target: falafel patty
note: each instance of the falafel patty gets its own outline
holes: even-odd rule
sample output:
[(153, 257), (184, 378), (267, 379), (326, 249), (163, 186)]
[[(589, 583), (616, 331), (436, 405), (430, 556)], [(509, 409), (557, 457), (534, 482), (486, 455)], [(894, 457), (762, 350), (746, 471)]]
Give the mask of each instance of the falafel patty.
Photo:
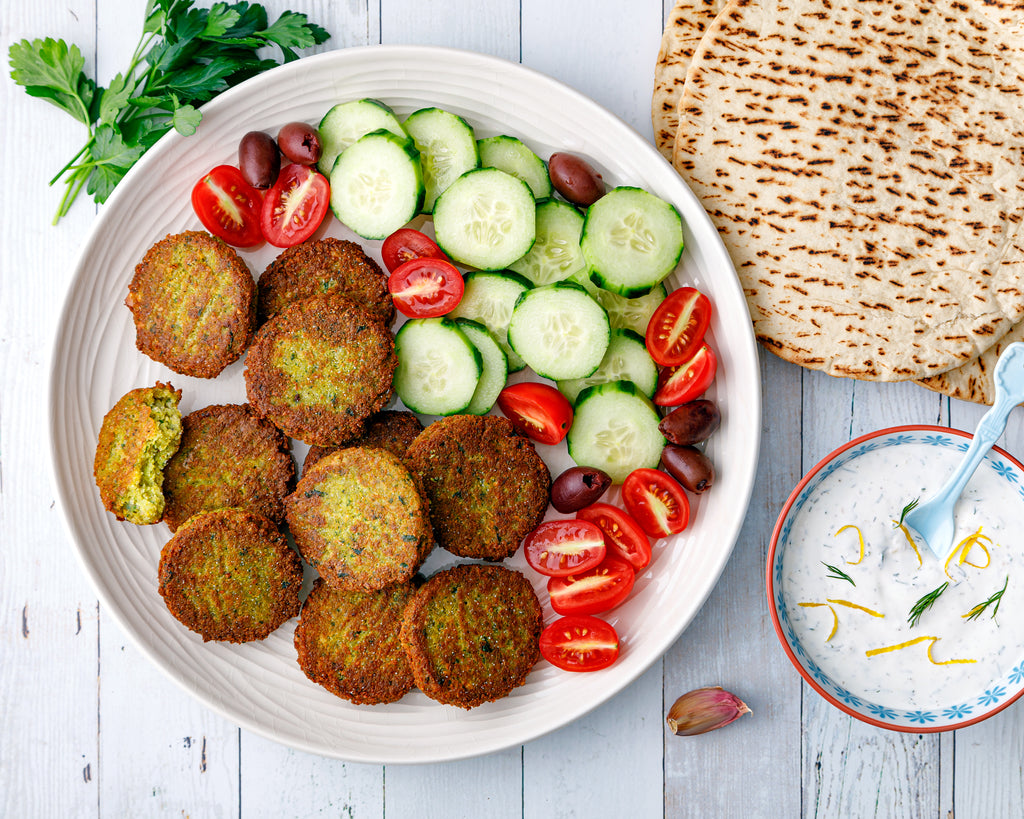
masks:
[[(408, 411), (384, 410), (370, 417), (367, 421), (363, 435), (351, 443), (355, 445), (382, 448), (403, 459), (408, 448), (424, 427), (416, 415)], [(337, 449), (313, 446), (309, 450), (303, 462), (303, 474), (319, 460)]]
[(352, 447), (330, 454), (314, 465), (299, 481), (295, 491), (286, 498), (286, 516), (291, 533), (304, 559), (316, 569), (327, 584), (334, 588), (370, 590), (411, 579), (434, 544), (427, 505), (417, 481), (396, 456), (381, 449)]
[(385, 326), (341, 295), (314, 296), (291, 304), (260, 328), (246, 359), (245, 380), (248, 399), (253, 408), (287, 434), (310, 445), (337, 446), (361, 435), (367, 418), (384, 407), (393, 395), (392, 380), (397, 363), (393, 336)]
[(133, 389), (119, 399), (103, 418), (94, 459), (94, 476), (104, 507), (119, 519), (142, 525), (157, 523), (164, 512), (165, 500), (163, 490), (165, 466), (179, 446), (182, 433), (182, 420), (178, 405), (182, 393), (171, 385), (158, 382), (154, 387)]
[(401, 630), (401, 640), (409, 659), (416, 686), (432, 699), (467, 709), (505, 696), (524, 682), (530, 670), (539, 658), (539, 638), (542, 628), (542, 608), (529, 581), (519, 572), (497, 565), (461, 564), (437, 573), (418, 589), (405, 610)]
[(430, 512), (437, 543), (458, 556), (491, 560), (501, 560), (514, 554), (522, 539), (543, 520), (549, 500), (550, 472), (528, 439), (515, 433), (510, 421), (497, 416), (456, 415), (443, 418), (429, 425), (408, 448), (407, 459), (411, 471), (420, 477), (430, 505)]
[(187, 415), (182, 419), (181, 444), (165, 469), (164, 492), (166, 500), (163, 518), (173, 532), (190, 517), (198, 512), (230, 507), (247, 507), (278, 524), (284, 518), (284, 498), (293, 488), (296, 475), (288, 438), (269, 421), (259, 416), (249, 405), (210, 405)]
[(284, 250), (266, 269), (258, 281), (257, 311), (260, 324), (282, 311), (289, 304), (312, 295), (331, 294), (345, 296), (374, 316), (386, 326), (390, 326), (396, 316), (393, 301), (387, 288), (387, 278), (377, 263), (355, 242), (330, 237), (325, 239), (307, 241)]
[(400, 639), (401, 617), (415, 589), (411, 583), (394, 584), (373, 592), (332, 589), (318, 578), (302, 607), (294, 638), (299, 665), (308, 678), (338, 696), (358, 704), (377, 704), (397, 701), (413, 687), (412, 672)]
[(136, 346), (143, 353), (177, 372), (194, 377), (213, 378), (242, 355), (252, 339), (256, 321), (256, 285), (248, 268), (232, 247), (214, 236), (200, 231), (190, 231), (165, 237), (150, 248), (136, 268), (125, 303), (132, 312), (136, 329)]
[(233, 508), (200, 513), (189, 519), (162, 548), (159, 566), (159, 590), (171, 614), (189, 629), (200, 634), (204, 641), (215, 640), (237, 643), (263, 639), (299, 612), (303, 572), (299, 558), (273, 523), (252, 511)]

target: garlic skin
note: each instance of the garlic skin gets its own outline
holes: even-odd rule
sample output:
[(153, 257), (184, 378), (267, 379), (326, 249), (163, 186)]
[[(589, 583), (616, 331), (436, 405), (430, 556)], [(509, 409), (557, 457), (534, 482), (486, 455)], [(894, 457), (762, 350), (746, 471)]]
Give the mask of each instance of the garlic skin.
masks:
[(667, 722), (674, 735), (697, 735), (726, 726), (741, 716), (753, 712), (737, 697), (720, 686), (696, 689), (684, 694), (677, 699), (668, 712)]

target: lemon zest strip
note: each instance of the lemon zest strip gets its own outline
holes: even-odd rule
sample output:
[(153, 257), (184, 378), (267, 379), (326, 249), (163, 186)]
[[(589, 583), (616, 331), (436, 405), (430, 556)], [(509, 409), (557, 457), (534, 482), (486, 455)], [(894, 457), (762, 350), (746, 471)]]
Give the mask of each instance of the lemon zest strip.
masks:
[(857, 565), (861, 563), (865, 556), (865, 545), (863, 535), (859, 527), (853, 524), (847, 524), (838, 529), (834, 536), (838, 537), (843, 532), (852, 528), (857, 532), (859, 543), (859, 558), (855, 561), (844, 561), (849, 565)]
[(927, 651), (927, 657), (930, 662), (937, 665), (974, 663), (976, 659), (952, 659), (944, 661), (939, 661), (935, 660), (932, 654), (932, 649), (934, 645), (939, 639), (938, 637), (924, 635), (892, 646), (888, 646), (871, 649), (866, 651), (866, 656), (871, 657), (881, 654), (901, 650), (925, 641), (930, 641)]
[(884, 618), (885, 615), (881, 613), (861, 605), (842, 599), (828, 599), (827, 603), (835, 604), (862, 611), (874, 617), (880, 618)]
[[(958, 564), (970, 566), (981, 569), (987, 568), (991, 561), (991, 555), (983, 540), (992, 543), (991, 538), (981, 534), (982, 526), (977, 531), (967, 536), (958, 543), (947, 559), (944, 568), (946, 576), (952, 578), (949, 572), (950, 565), (959, 553)], [(974, 545), (978, 545), (985, 554), (986, 561), (984, 565), (971, 562), (967, 559)]]
[(907, 541), (914, 552), (919, 562), (919, 568), (924, 564), (920, 553), (914, 541), (905, 524), (894, 522), (903, 533)]
[(802, 607), (812, 608), (821, 607), (828, 607), (833, 616), (833, 627), (829, 635), (825, 641), (827, 642), (831, 641), (837, 632), (839, 622), (837, 613), (833, 607), (827, 603), (809, 602), (799, 602), (798, 605)]

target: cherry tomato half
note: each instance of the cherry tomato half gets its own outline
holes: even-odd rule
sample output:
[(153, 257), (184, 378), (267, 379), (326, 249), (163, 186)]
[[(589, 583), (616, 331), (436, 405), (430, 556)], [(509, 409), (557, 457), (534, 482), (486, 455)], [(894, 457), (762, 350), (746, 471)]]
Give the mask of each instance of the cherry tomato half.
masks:
[(613, 664), (619, 655), (619, 638), (613, 626), (601, 619), (586, 615), (561, 617), (542, 631), (539, 640), (540, 654), (553, 665), (566, 671), (581, 672), (600, 670)]
[(414, 318), (429, 318), (442, 316), (454, 309), (461, 300), (464, 292), (464, 280), (456, 267), (446, 260), (426, 257), (411, 259), (395, 268), (388, 280), (388, 289), (392, 296), (396, 308), (406, 316)]
[(384, 263), (389, 272), (394, 272), (401, 264), (417, 258), (432, 258), (450, 261), (449, 257), (442, 251), (432, 239), (425, 234), (413, 228), (400, 228), (385, 239), (382, 245), (381, 252)]
[(572, 425), (573, 413), (571, 404), (559, 391), (550, 385), (534, 382), (522, 382), (503, 388), (496, 401), (499, 407), (517, 431), (541, 443), (551, 445), (559, 443), (566, 435)]
[(601, 563), (605, 556), (606, 546), (602, 532), (597, 526), (587, 521), (570, 519), (544, 521), (526, 537), (523, 544), (526, 560), (531, 567), (541, 574), (554, 577), (585, 571)]
[(606, 503), (595, 503), (578, 511), (577, 518), (595, 524), (602, 532), (606, 546), (607, 554), (617, 557), (631, 564), (635, 571), (640, 571), (649, 565), (652, 555), (651, 544), (646, 534), (636, 521), (625, 511)]
[(634, 585), (634, 571), (630, 564), (615, 557), (607, 556), (599, 565), (586, 571), (562, 577), (553, 577), (549, 579), (547, 587), (553, 611), (563, 615), (596, 614), (613, 609), (626, 599)]
[(647, 349), (653, 360), (661, 366), (676, 366), (688, 360), (701, 344), (710, 322), (712, 310), (710, 301), (702, 292), (690, 287), (683, 287), (674, 291), (657, 307), (648, 324), (645, 340)]
[(641, 468), (629, 473), (622, 485), (622, 499), (626, 509), (649, 536), (658, 538), (682, 532), (688, 524), (690, 512), (688, 499), (681, 485), (667, 474), (655, 469)]
[(214, 168), (200, 179), (193, 188), (191, 198), (193, 209), (206, 229), (229, 244), (238, 247), (252, 247), (261, 243), (264, 239), (260, 229), (260, 212), (262, 201), (260, 194), (246, 182), (237, 168), (229, 165), (222, 165)]
[(304, 241), (312, 235), (326, 216), (330, 200), (330, 187), (326, 177), (307, 166), (293, 163), (282, 169), (274, 185), (266, 192), (260, 218), (260, 226), (267, 241), (278, 247), (290, 247)]
[(653, 401), (657, 406), (676, 406), (692, 401), (704, 393), (714, 380), (717, 369), (717, 357), (707, 344), (702, 344), (690, 359), (677, 367), (665, 368), (660, 372), (657, 387)]

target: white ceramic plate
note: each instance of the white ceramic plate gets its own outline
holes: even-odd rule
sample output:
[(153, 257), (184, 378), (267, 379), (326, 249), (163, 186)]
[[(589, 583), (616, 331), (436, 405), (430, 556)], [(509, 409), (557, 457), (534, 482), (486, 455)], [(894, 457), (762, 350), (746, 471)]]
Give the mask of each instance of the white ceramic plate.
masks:
[[(725, 566), (744, 517), (755, 473), (760, 431), (760, 397), (757, 355), (746, 305), (728, 256), (699, 203), (655, 149), (621, 121), (576, 92), (547, 77), (496, 58), (441, 48), (379, 45), (316, 55), (271, 71), (229, 91), (206, 107), (200, 131), (190, 139), (169, 134), (137, 164), (106, 204), (81, 255), (64, 307), (52, 354), (50, 431), (53, 479), (75, 549), (105, 608), (152, 661), (202, 702), (246, 728), (296, 748), (354, 761), (393, 763), (440, 761), (483, 754), (527, 741), (574, 720), (624, 688), (662, 655), (696, 614)], [(260, 643), (240, 645), (205, 643), (170, 616), (157, 590), (158, 553), (171, 534), (164, 524), (142, 528), (119, 522), (102, 508), (91, 474), (95, 442), (105, 412), (129, 389), (164, 380), (182, 390), (183, 413), (214, 403), (244, 403), (243, 359), (212, 381), (179, 376), (137, 352), (131, 315), (123, 303), (134, 266), (152, 244), (167, 234), (201, 227), (188, 201), (192, 184), (213, 165), (235, 162), (238, 139), (250, 129), (276, 130), (293, 119), (316, 123), (334, 103), (365, 97), (381, 99), (402, 116), (432, 104), (463, 115), (482, 136), (505, 133), (520, 137), (544, 158), (559, 149), (587, 156), (609, 183), (641, 186), (674, 203), (684, 217), (687, 250), (669, 285), (690, 284), (708, 293), (716, 309), (710, 338), (721, 362), (713, 393), (723, 412), (723, 423), (707, 448), (718, 470), (717, 485), (695, 504), (689, 530), (657, 545), (651, 566), (639, 577), (631, 598), (609, 616), (622, 638), (622, 656), (609, 670), (591, 674), (565, 674), (542, 661), (511, 697), (467, 711), (437, 704), (416, 690), (391, 706), (354, 706), (308, 681), (298, 667), (292, 643), (294, 620)], [(242, 254), (257, 277), (278, 252), (270, 246)], [(538, 447), (554, 474), (571, 464), (563, 448)], [(454, 560), (438, 549), (424, 568), (430, 572)], [(335, 219), (320, 233), (353, 238)], [(546, 605), (543, 580), (527, 570)], [(379, 242), (361, 242), (379, 260)], [(526, 568), (520, 554), (507, 564)], [(295, 445), (299, 461), (306, 447)], [(545, 604), (546, 622), (554, 616)]]

